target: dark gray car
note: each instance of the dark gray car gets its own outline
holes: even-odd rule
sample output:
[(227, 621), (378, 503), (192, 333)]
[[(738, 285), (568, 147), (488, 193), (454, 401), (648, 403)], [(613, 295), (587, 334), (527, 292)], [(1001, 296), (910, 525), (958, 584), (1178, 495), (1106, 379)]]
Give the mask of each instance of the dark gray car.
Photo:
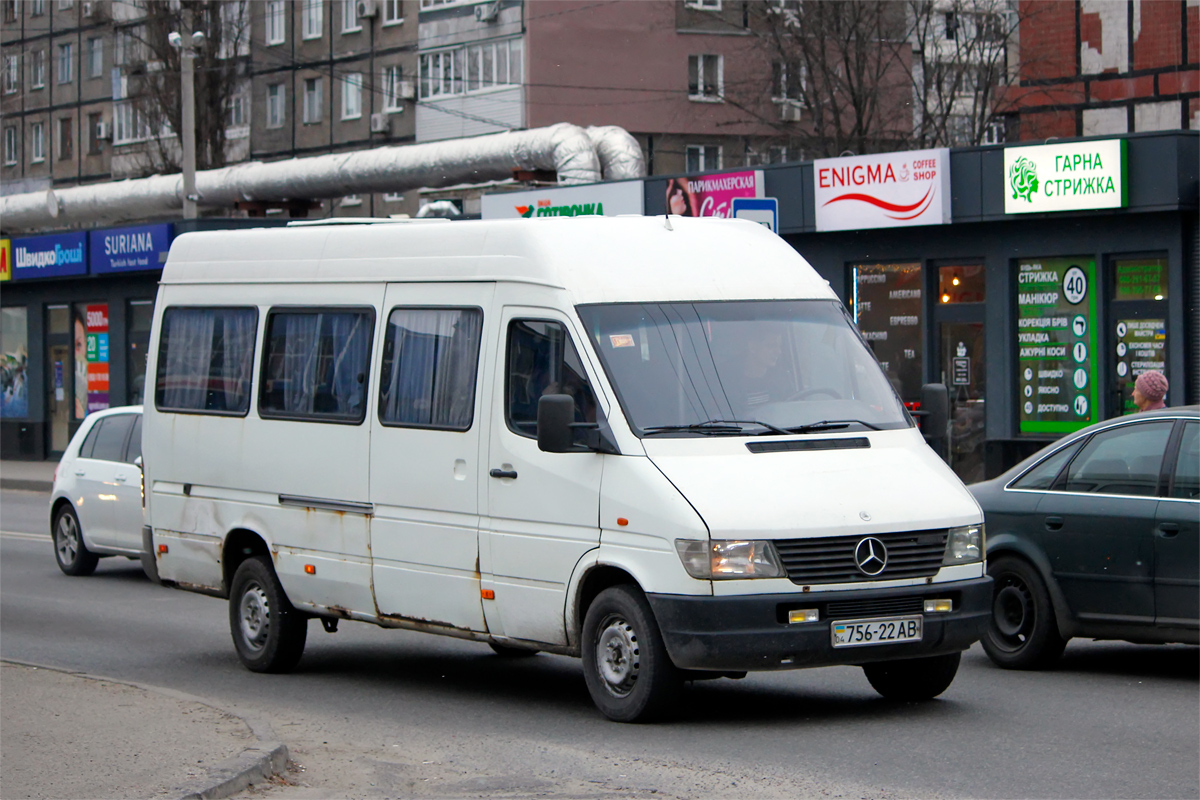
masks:
[(1071, 637), (1126, 640), (1139, 643), (1200, 642), (1200, 408), (1192, 406), (1131, 415), (1088, 427), (1053, 444), (994, 479), (969, 487), (986, 513), (988, 573), (994, 578), (993, 618), (981, 643), (992, 660), (1002, 667), (1024, 669), (1053, 664)]

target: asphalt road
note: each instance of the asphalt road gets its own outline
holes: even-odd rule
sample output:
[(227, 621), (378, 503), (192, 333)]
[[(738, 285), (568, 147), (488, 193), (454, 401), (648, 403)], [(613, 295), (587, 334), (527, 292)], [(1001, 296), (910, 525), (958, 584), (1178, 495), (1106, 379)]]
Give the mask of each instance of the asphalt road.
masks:
[(977, 646), (966, 654), (956, 681), (940, 700), (925, 704), (896, 704), (879, 699), (857, 668), (839, 667), (697, 683), (689, 689), (677, 720), (647, 727), (607, 722), (591, 705), (577, 660), (555, 656), (505, 661), (480, 644), (348, 622), (333, 636), (310, 622), (308, 650), (295, 674), (258, 676), (242, 668), (232, 650), (224, 601), (153, 586), (133, 561), (107, 558), (91, 578), (67, 578), (54, 565), (50, 542), (45, 533), (44, 495), (3, 491), (0, 500), (0, 656), (170, 687), (270, 721), (305, 770), (290, 777), (299, 785), (269, 788), (268, 797), (503, 796), (596, 797), (646, 795), (669, 797), (933, 797), (1194, 798), (1200, 795), (1200, 649), (1072, 641), (1059, 668), (1043, 673), (1006, 672), (992, 666)]

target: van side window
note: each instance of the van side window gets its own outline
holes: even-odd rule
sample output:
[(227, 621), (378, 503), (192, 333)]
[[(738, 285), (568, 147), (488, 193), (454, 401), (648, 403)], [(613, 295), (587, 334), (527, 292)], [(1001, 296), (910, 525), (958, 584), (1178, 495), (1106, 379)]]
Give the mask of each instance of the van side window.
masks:
[[(506, 418), (509, 429), (522, 436), (537, 438), (537, 408), (540, 397), (550, 394), (569, 394), (575, 399), (575, 422), (595, 422), (597, 403), (579, 355), (565, 328), (558, 322), (535, 320), (513, 320), (509, 325), (507, 353), (506, 394)], [(586, 439), (586, 429), (576, 429), (578, 444)]]
[(479, 308), (395, 308), (389, 315), (384, 342), (380, 382), (379, 419), (385, 425), (467, 431), (472, 425), (477, 370), (483, 315)]
[(289, 309), (285, 311), (272, 310), (268, 316), (263, 358), (259, 413), (262, 417), (359, 424), (365, 417), (367, 382), (374, 317), (374, 309)]
[(212, 413), (244, 416), (249, 411), (253, 360), (258, 314), (255, 308), (210, 308), (171, 307), (166, 309), (162, 321), (156, 380), (155, 403), (159, 410), (189, 413)]

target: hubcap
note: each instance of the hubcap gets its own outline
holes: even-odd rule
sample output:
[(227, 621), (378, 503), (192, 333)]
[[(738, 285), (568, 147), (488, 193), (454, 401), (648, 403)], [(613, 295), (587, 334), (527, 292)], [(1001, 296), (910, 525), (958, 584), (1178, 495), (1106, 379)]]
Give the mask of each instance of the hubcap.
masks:
[(57, 539), (56, 546), (60, 561), (64, 564), (69, 565), (73, 563), (78, 553), (78, 531), (74, 519), (70, 514), (64, 513), (59, 519), (57, 530)]
[(996, 629), (1010, 647), (1019, 648), (1027, 641), (1034, 622), (1034, 611), (1029, 590), (1020, 579), (1012, 575), (1006, 575), (999, 581), (1000, 585), (995, 595), (993, 605), (993, 622)]
[(243, 640), (248, 647), (254, 650), (260, 650), (265, 646), (269, 632), (270, 622), (270, 604), (267, 596), (263, 589), (257, 584), (249, 584), (244, 591), (239, 606), (240, 626)]
[(633, 689), (638, 676), (640, 665), (640, 656), (636, 632), (626, 620), (618, 616), (609, 616), (602, 625), (597, 641), (596, 656), (598, 669), (609, 692), (619, 697), (627, 696)]

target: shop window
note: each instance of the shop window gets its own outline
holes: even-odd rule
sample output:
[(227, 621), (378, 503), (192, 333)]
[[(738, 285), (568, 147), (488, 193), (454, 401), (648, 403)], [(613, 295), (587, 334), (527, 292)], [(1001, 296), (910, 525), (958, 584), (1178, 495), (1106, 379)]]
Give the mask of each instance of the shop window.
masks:
[(87, 414), (110, 408), (109, 365), (109, 307), (107, 303), (75, 304), (72, 317), (75, 364), (74, 387), (74, 416), (76, 420), (83, 419)]
[(986, 301), (985, 284), (985, 268), (981, 263), (970, 265), (952, 265), (939, 267), (939, 287), (938, 300), (940, 304), (979, 303)]
[(1120, 414), (1138, 413), (1132, 395), (1134, 384), (1139, 376), (1148, 371), (1167, 372), (1167, 347), (1168, 339), (1166, 306), (1167, 288), (1167, 258), (1163, 256), (1123, 257), (1111, 260), (1112, 288), (1110, 315), (1114, 337), (1115, 377)]
[(128, 382), (127, 391), (128, 403), (132, 405), (143, 404), (145, 395), (146, 371), (154, 304), (154, 300), (133, 300), (128, 303), (127, 318), (128, 329), (127, 334), (127, 370)]
[(1113, 299), (1118, 301), (1135, 300), (1154, 300), (1159, 301), (1167, 299), (1167, 257), (1154, 257), (1150, 258), (1121, 259), (1112, 261), (1114, 278), (1114, 288)]
[(0, 419), (23, 418), (28, 417), (28, 393), (27, 372), (28, 350), (28, 319), (26, 307), (4, 307), (0, 313)]
[(919, 262), (865, 264), (852, 266), (853, 310), (855, 321), (900, 397), (907, 403), (918, 402), (924, 380), (923, 360), (924, 332), (923, 267)]

